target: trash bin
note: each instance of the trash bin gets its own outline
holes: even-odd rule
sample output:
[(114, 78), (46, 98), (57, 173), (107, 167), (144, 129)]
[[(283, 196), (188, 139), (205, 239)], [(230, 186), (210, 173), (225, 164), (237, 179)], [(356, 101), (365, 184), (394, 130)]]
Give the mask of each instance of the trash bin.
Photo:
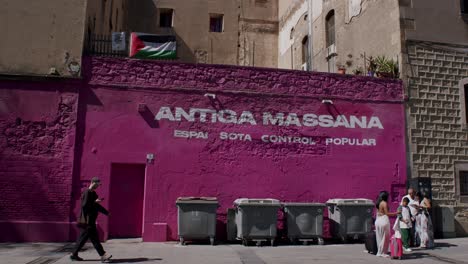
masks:
[(323, 212), (326, 206), (325, 204), (321, 203), (283, 203), (284, 211), (287, 215), (286, 219), (287, 223), (287, 237), (294, 243), (298, 240), (303, 242), (306, 245), (310, 241), (317, 240), (319, 245), (324, 245), (323, 234)]
[(185, 240), (190, 239), (209, 239), (211, 244), (214, 245), (216, 229), (216, 211), (218, 206), (218, 202), (216, 198), (208, 197), (181, 197), (177, 199), (176, 204), (178, 208), (178, 234), (180, 242), (183, 246), (185, 244)]
[(272, 246), (274, 245), (276, 234), (277, 236), (277, 224), (278, 210), (281, 206), (280, 202), (275, 199), (252, 199), (242, 198), (234, 201), (234, 205), (236, 206), (236, 213), (235, 218), (237, 229), (237, 239), (242, 240), (243, 245), (247, 246), (249, 241), (255, 241), (259, 247), (262, 241), (269, 241)]
[(354, 239), (362, 239), (371, 231), (372, 223), (372, 213), (375, 206), (373, 201), (368, 199), (331, 199), (326, 202), (328, 209), (328, 215), (330, 222), (330, 230), (333, 237), (338, 238), (345, 242), (351, 237)]

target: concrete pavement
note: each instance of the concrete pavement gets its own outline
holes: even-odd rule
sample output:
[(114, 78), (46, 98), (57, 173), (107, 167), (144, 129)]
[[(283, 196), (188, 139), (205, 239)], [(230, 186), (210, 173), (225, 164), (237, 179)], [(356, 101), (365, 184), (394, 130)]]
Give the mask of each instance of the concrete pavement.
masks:
[[(181, 246), (174, 242), (162, 243), (142, 243), (137, 239), (128, 239), (110, 240), (104, 244), (104, 249), (113, 255), (113, 263), (153, 263), (164, 264), (168, 263), (175, 264), (213, 264), (217, 263), (236, 264), (279, 264), (344, 263), (348, 264), (361, 263), (393, 263), (397, 262), (410, 263), (421, 263), (430, 264), (434, 263), (457, 264), (468, 263), (468, 238), (456, 238), (458, 239), (436, 240), (436, 248), (432, 250), (422, 250), (416, 249), (412, 252), (405, 255), (402, 261), (375, 257), (364, 252), (364, 244), (334, 244), (322, 246), (314, 245), (306, 246), (246, 247), (239, 245), (220, 245), (214, 246), (195, 244), (190, 244), (186, 246)], [(0, 244), (0, 263), (25, 264), (53, 264), (70, 263), (68, 256), (72, 244), (48, 243), (29, 243), (27, 244)], [(81, 255), (88, 263), (100, 263), (99, 258), (89, 241)]]

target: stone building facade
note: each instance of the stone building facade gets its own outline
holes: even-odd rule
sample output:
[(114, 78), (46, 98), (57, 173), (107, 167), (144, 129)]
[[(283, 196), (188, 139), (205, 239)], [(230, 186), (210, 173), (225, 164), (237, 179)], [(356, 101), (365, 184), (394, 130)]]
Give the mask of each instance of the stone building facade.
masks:
[(411, 164), (409, 174), (412, 179), (428, 180), (431, 184), (433, 201), (436, 206), (433, 214), (436, 225), (436, 235), (447, 237), (468, 235), (468, 185), (466, 185), (468, 168), (468, 138), (466, 112), (467, 107), (466, 86), (468, 75), (468, 23), (464, 6), (468, 6), (467, 1), (452, 0), (444, 3), (434, 0), (414, 0), (410, 1), (400, 1), (401, 55), (402, 80), (404, 81), (408, 101), (407, 106), (408, 136), (408, 164)]
[(430, 178), (432, 187), (432, 196), (435, 204), (446, 208), (450, 215), (442, 216), (442, 212), (435, 212), (435, 216), (441, 221), (443, 216), (451, 224), (444, 226), (438, 226), (437, 234), (448, 236), (468, 234), (468, 195), (465, 184), (464, 190), (460, 190), (461, 185), (460, 181), (466, 181), (466, 177), (462, 174), (468, 170), (468, 136), (466, 115), (467, 99), (466, 95), (468, 75), (468, 47), (435, 44), (431, 42), (408, 42), (408, 66), (411, 70), (411, 75), (408, 79), (407, 87), (409, 95), (407, 107), (409, 147), (409, 160), (411, 165), (411, 177)]

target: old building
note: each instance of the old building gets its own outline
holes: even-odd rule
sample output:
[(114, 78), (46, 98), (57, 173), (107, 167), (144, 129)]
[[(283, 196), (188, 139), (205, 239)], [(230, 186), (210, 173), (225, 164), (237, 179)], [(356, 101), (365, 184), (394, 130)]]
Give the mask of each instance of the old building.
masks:
[(277, 40), (278, 24), (277, 19), (278, 5), (276, 0), (241, 0), (237, 1), (225, 0), (219, 1), (197, 0), (192, 1), (176, 0), (156, 0), (152, 1), (128, 1), (128, 6), (126, 31), (141, 32), (176, 36), (177, 44), (177, 54), (179, 61), (197, 63), (224, 64), (248, 66), (277, 67)]
[[(1, 241), (55, 241), (73, 239), (80, 190), (94, 176), (100, 176), (107, 187), (101, 190), (115, 217), (101, 220), (100, 225), (106, 237), (119, 237), (120, 216), (127, 214), (121, 208), (134, 208), (131, 228), (125, 236), (143, 237), (146, 242), (177, 238), (175, 200), (179, 196), (218, 196), (222, 212), (231, 205), (234, 198), (268, 196), (287, 201), (321, 201), (337, 197), (373, 197), (382, 189), (390, 190), (393, 206), (397, 205), (407, 184), (430, 189), (435, 206), (434, 218), (439, 236), (467, 235), (468, 231), (468, 160), (467, 129), (468, 59), (467, 0), (412, 0), (390, 1), (364, 0), (249, 0), (195, 1), (165, 0), (52, 1), (50, 6), (32, 5), (23, 1), (0, 0), (7, 8), (0, 11), (0, 26), (7, 39), (0, 44), (0, 133), (0, 188), (5, 197), (0, 200)], [(94, 55), (128, 57), (130, 32), (153, 34), (176, 41), (176, 61), (171, 63), (100, 57)], [(233, 66), (261, 66), (334, 73), (340, 71), (360, 75), (375, 74), (371, 58), (391, 58), (402, 81), (356, 76), (238, 67)], [(112, 32), (124, 32), (124, 49), (117, 51), (112, 48)], [(124, 181), (134, 193), (144, 194), (125, 201), (119, 198), (127, 189), (118, 189)], [(45, 76), (40, 82), (24, 75)], [(121, 175), (134, 175), (133, 181), (126, 181)], [(198, 65), (194, 63), (231, 65)]]
[[(128, 38), (130, 31), (172, 36), (176, 37), (177, 55), (176, 61), (184, 62), (239, 65), (246, 66), (277, 67), (277, 40), (278, 24), (277, 15), (278, 9), (277, 0), (244, 0), (234, 1), (226, 0), (220, 1), (198, 0), (194, 1), (172, 0), (146, 0), (142, 1), (114, 0), (107, 1), (103, 0), (89, 1), (85, 0), (61, 1), (49, 1), (47, 5), (31, 4), (27, 1), (3, 0), (0, 3), (3, 7), (0, 11), (0, 30), (3, 34), (3, 40), (0, 46), (0, 74), (17, 76), (26, 75), (34, 75), (60, 77), (81, 77), (81, 57), (85, 46), (85, 52), (95, 55), (111, 55), (128, 56)], [(112, 51), (111, 32), (125, 32), (127, 37), (127, 46), (123, 52)]]
[(80, 76), (82, 51), (84, 40), (84, 33), (86, 9), (86, 0), (74, 0), (70, 1), (50, 0), (47, 5), (42, 2), (33, 2), (22, 0), (0, 0), (0, 32), (2, 32), (2, 40), (0, 44), (0, 74), (15, 75), (63, 76), (70, 77)]
[(398, 65), (399, 77), (404, 81), (407, 106), (408, 171), (410, 176), (410, 184), (432, 185), (432, 195), (434, 202), (438, 207), (434, 213), (438, 235), (452, 236), (468, 234), (468, 171), (468, 152), (466, 124), (468, 63), (468, 2), (463, 0), (433, 1), (416, 0), (394, 1), (357, 0), (341, 1), (335, 0), (321, 1), (295, 0), (279, 5), (279, 41), (278, 64), (279, 68), (306, 69), (317, 71), (336, 72), (340, 69), (350, 74), (375, 74), (370, 66), (370, 59), (384, 56)]

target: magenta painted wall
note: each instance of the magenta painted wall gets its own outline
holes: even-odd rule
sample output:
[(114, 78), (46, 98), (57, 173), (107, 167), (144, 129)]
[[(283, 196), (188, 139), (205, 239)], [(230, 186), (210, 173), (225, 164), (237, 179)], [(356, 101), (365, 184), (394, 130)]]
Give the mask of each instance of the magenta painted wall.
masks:
[(70, 213), (72, 182), (72, 176), (78, 97), (77, 82), (38, 82), (0, 81), (0, 238), (0, 242), (9, 241), (59, 241), (68, 240), (70, 236)]
[[(90, 61), (89, 87), (82, 94), (82, 102), (93, 102), (87, 105), (81, 174), (87, 178), (97, 175), (104, 179), (104, 186), (109, 186), (110, 163), (146, 163), (146, 153), (155, 153), (154, 163), (147, 165), (145, 189), (144, 241), (177, 239), (177, 219), (175, 201), (179, 196), (217, 196), (221, 205), (219, 212), (223, 214), (236, 198), (274, 198), (284, 201), (303, 202), (307, 201), (324, 202), (331, 198), (375, 198), (380, 190), (392, 191), (394, 200), (403, 194), (406, 177), (406, 163), (404, 138), (405, 124), (401, 82), (368, 78), (292, 71), (224, 66), (177, 64), (130, 60), (96, 59)], [(330, 115), (378, 116), (384, 129), (373, 128), (369, 129), (334, 128), (262, 125), (262, 112)], [(181, 107), (188, 112), (190, 107), (219, 110), (229, 109), (239, 113), (251, 111), (259, 124), (229, 124), (206, 122), (171, 122), (166, 119), (157, 121), (153, 118), (164, 105), (171, 108)], [(314, 146), (297, 144), (275, 144), (262, 142), (261, 136), (266, 134), (321, 138), (322, 142)], [(334, 146), (323, 143), (326, 137), (371, 138), (376, 139), (376, 146)], [(174, 138), (174, 130), (208, 132), (208, 139)], [(253, 141), (222, 140), (218, 134), (223, 131), (250, 134)], [(100, 193), (108, 199), (121, 199), (117, 197), (108, 197), (109, 190), (104, 188)], [(204, 96), (207, 91), (216, 94), (216, 101)], [(333, 107), (322, 103), (322, 99), (333, 99)], [(146, 110), (142, 113), (138, 112), (138, 104), (146, 104)], [(103, 230), (107, 228), (107, 219), (102, 218)]]
[[(104, 186), (98, 192), (105, 200), (104, 205), (108, 207), (110, 199), (122, 199), (122, 197), (110, 197), (111, 163), (146, 164), (146, 153), (154, 153), (155, 161), (146, 165), (143, 235), (144, 241), (162, 241), (177, 238), (177, 219), (175, 201), (178, 196), (217, 196), (220, 202), (219, 217), (222, 223), (226, 210), (236, 198), (275, 198), (284, 201), (303, 202), (307, 201), (324, 202), (331, 198), (375, 198), (380, 190), (388, 190), (395, 201), (403, 195), (406, 180), (405, 131), (402, 83), (398, 81), (330, 74), (228, 66), (183, 64), (95, 57), (84, 59), (85, 78), (81, 84), (65, 81), (58, 84), (38, 83), (0, 82), (1, 109), (0, 192), (8, 191), (14, 198), (0, 198), (0, 231), (24, 228), (35, 234), (28, 237), (28, 231), (12, 232), (11, 237), (22, 241), (69, 240), (75, 237), (73, 223), (78, 212), (79, 193), (91, 177), (100, 176)], [(296, 113), (301, 118), (306, 114), (345, 116), (377, 116), (384, 128), (328, 128), (317, 126), (279, 126), (262, 124), (263, 112), (280, 113)], [(206, 122), (173, 122), (166, 119), (153, 120), (161, 107), (180, 107), (187, 111), (191, 108), (213, 109), (217, 111), (228, 109), (240, 113), (250, 111), (258, 124), (230, 124)], [(22, 151), (23, 142), (16, 139), (26, 137), (32, 146), (43, 141), (33, 140), (37, 134), (27, 132), (25, 137), (20, 131), (34, 131), (21, 127), (10, 129), (17, 117), (40, 122), (62, 116), (58, 109), (62, 101), (73, 107), (69, 115), (72, 122), (63, 128), (61, 123), (54, 124), (64, 136), (51, 139), (51, 151), (42, 154), (29, 147)], [(306, 145), (293, 143), (264, 143), (261, 135), (284, 135), (314, 138), (316, 145)], [(376, 146), (344, 146), (326, 145), (326, 138), (371, 138), (376, 140)], [(174, 130), (204, 131), (208, 139), (188, 139), (174, 137)], [(219, 132), (232, 132), (250, 134), (253, 141), (220, 140)], [(19, 174), (9, 168), (13, 166), (46, 168), (33, 176), (33, 168)], [(105, 238), (108, 234), (108, 218), (100, 217), (98, 221)], [(203, 95), (207, 92), (217, 94), (214, 101)], [(322, 104), (322, 99), (333, 99), (333, 105)], [(224, 238), (224, 228), (220, 225), (218, 237)], [(13, 97), (22, 104), (12, 104)], [(45, 226), (48, 234), (39, 233)], [(63, 228), (52, 229), (54, 223)], [(24, 190), (13, 186), (28, 186)], [(7, 132), (15, 141), (5, 137)], [(25, 225), (20, 221), (32, 221)], [(12, 176), (16, 182), (9, 183)]]

